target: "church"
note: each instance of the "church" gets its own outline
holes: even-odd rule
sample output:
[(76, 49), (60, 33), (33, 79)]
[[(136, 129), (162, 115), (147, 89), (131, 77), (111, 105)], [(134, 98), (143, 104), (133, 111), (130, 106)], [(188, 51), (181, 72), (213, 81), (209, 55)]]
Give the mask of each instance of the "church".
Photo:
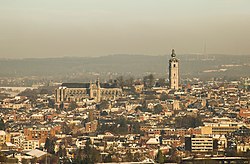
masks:
[[(82, 102), (87, 99), (92, 100), (96, 101), (94, 102), (99, 102), (103, 100), (114, 100), (118, 98), (121, 98), (123, 93), (121, 88), (117, 87), (115, 84), (105, 83), (100, 83), (98, 78), (97, 82), (91, 83), (93, 82), (85, 83), (63, 83), (60, 87), (56, 89), (56, 103), (67, 102)], [(170, 89), (177, 90), (179, 89), (179, 59), (176, 58), (176, 55), (174, 49), (172, 51), (171, 57), (169, 61), (169, 85)]]
[(57, 89), (56, 90), (56, 101), (57, 103), (66, 102), (81, 102), (85, 100), (86, 99), (91, 99), (95, 101), (95, 102), (99, 102), (103, 100), (114, 100), (114, 99), (122, 97), (122, 89), (117, 87), (113, 84), (107, 83), (100, 83), (98, 79), (96, 82), (92, 83), (93, 82), (85, 83), (64, 83)]

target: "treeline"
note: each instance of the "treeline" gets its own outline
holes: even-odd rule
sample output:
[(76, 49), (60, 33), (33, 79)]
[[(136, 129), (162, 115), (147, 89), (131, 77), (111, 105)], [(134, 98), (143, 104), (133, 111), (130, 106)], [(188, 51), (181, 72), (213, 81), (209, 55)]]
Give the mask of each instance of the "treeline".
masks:
[(194, 128), (200, 126), (204, 125), (203, 124), (202, 120), (200, 116), (195, 117), (189, 116), (184, 116), (182, 117), (176, 117), (175, 122), (175, 126), (178, 128)]
[[(80, 164), (92, 164), (100, 162), (120, 162), (120, 160), (124, 161), (125, 162), (137, 162), (141, 161), (143, 156), (141, 154), (137, 153), (134, 154), (130, 152), (132, 151), (127, 151), (126, 154), (119, 154), (116, 150), (115, 152), (114, 147), (110, 147), (106, 150), (110, 153), (102, 155), (100, 151), (99, 151), (91, 144), (90, 140), (87, 140), (84, 147), (82, 148), (77, 148), (77, 150), (70, 153), (73, 153), (74, 158), (70, 159), (67, 157), (65, 145), (63, 145), (63, 144), (59, 146), (59, 150), (56, 152), (54, 151), (55, 145), (55, 140), (53, 139), (49, 139), (49, 137), (46, 141), (45, 146), (45, 150), (50, 154), (46, 158), (39, 161), (41, 163), (62, 163), (67, 164), (71, 163), (76, 164), (82, 163)], [(25, 161), (28, 162), (38, 162), (36, 158), (31, 161)]]
[(149, 89), (153, 87), (162, 87), (167, 86), (167, 83), (166, 78), (161, 78), (157, 79), (154, 74), (148, 74), (150, 75), (146, 75), (141, 79), (135, 79), (134, 77), (130, 76), (126, 77), (122, 76), (119, 76), (113, 80), (108, 81), (117, 85), (115, 86), (121, 87), (123, 89), (124, 87), (128, 87), (130, 88), (135, 84), (143, 84), (145, 89)]
[(111, 133), (118, 134), (124, 134), (133, 133), (137, 134), (141, 133), (140, 128), (140, 123), (138, 122), (133, 122), (124, 118), (120, 118), (122, 119), (117, 119), (113, 121), (115, 123), (111, 124), (107, 124), (103, 123), (98, 127), (98, 133), (113, 132)]
[[(130, 74), (138, 76), (139, 75), (145, 75), (144, 72), (154, 72), (160, 75), (165, 75), (168, 62), (170, 55), (158, 56), (136, 55), (111, 55), (109, 56), (105, 56), (93, 58), (82, 57), (76, 58), (71, 57), (66, 58), (40, 59), (26, 59), (18, 60), (16, 59), (0, 60), (0, 76), (56, 76), (65, 74), (69, 74), (81, 72), (101, 72), (105, 73), (112, 72), (129, 75)], [(215, 60), (201, 60), (205, 58), (205, 57), (201, 55), (181, 55), (177, 54), (177, 57), (180, 58), (181, 64), (181, 74), (187, 74), (196, 75), (204, 70), (214, 68), (217, 66), (220, 66), (224, 64), (234, 63), (238, 64), (249, 63), (250, 59), (249, 55), (216, 55)], [(244, 69), (237, 70), (237, 68), (233, 68), (233, 75), (237, 75), (241, 76), (248, 73), (249, 67), (242, 68)], [(230, 73), (225, 72), (229, 77)]]

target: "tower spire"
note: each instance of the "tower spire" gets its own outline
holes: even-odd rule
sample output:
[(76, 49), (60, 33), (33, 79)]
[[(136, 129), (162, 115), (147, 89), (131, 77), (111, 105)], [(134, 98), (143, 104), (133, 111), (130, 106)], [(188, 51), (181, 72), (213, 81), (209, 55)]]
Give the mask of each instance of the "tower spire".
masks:
[(175, 50), (173, 48), (172, 51), (171, 57), (176, 57)]

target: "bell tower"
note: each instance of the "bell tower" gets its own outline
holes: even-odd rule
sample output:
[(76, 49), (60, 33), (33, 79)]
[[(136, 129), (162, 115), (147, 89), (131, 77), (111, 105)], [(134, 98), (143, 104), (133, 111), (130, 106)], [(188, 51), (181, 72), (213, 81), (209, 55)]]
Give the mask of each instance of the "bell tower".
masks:
[(176, 57), (175, 51), (176, 50), (172, 49), (171, 59), (169, 61), (169, 81), (170, 89), (178, 90), (179, 88), (179, 61)]

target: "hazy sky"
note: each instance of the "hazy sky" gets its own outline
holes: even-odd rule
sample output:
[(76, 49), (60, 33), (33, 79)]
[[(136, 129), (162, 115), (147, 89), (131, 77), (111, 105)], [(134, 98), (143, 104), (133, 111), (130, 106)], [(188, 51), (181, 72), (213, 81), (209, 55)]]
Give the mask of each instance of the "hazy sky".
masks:
[(204, 51), (205, 44), (207, 53), (234, 54), (250, 54), (250, 0), (0, 0), (0, 58), (50, 57), (73, 56), (98, 56), (114, 54), (137, 54), (158, 55), (169, 54), (174, 47), (177, 54), (200, 53)]

